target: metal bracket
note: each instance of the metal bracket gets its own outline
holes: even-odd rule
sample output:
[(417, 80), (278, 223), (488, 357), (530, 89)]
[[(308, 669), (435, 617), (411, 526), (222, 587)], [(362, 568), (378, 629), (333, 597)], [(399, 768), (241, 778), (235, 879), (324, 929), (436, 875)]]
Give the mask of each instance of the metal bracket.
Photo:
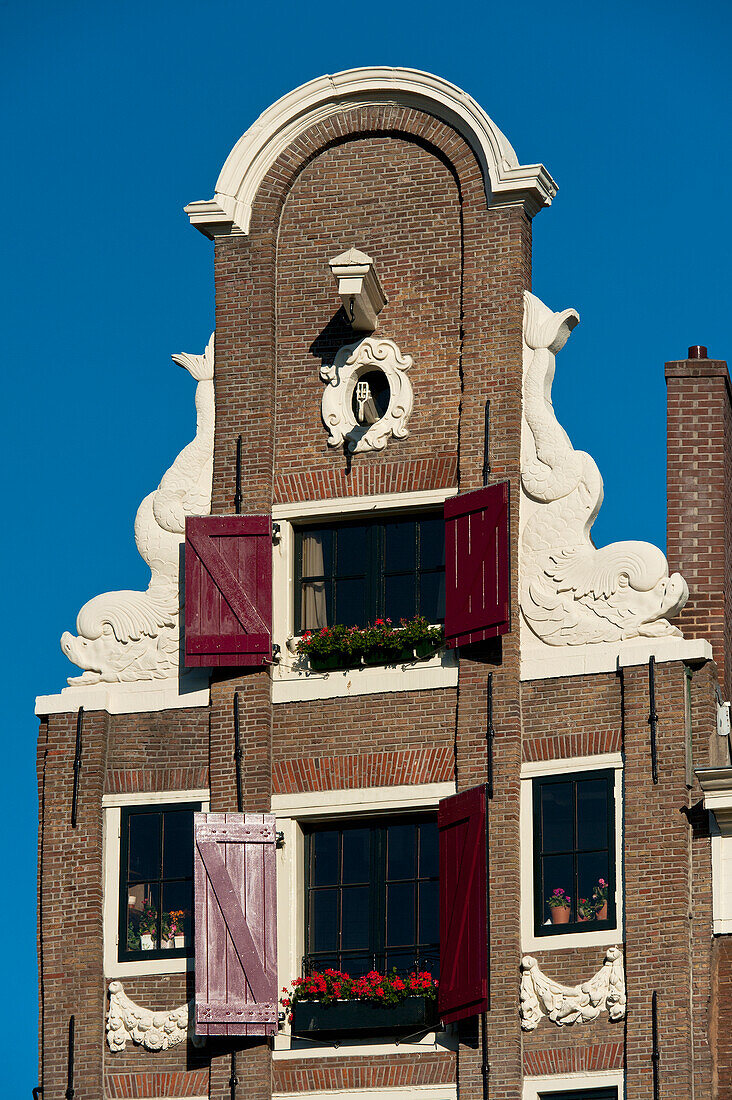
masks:
[(275, 835), (276, 841), (276, 848), (281, 849), (285, 847), (285, 837), (283, 831), (276, 831)]
[(277, 545), (281, 540), (282, 535), (281, 530), (281, 524), (277, 521), (272, 521), (272, 542)]

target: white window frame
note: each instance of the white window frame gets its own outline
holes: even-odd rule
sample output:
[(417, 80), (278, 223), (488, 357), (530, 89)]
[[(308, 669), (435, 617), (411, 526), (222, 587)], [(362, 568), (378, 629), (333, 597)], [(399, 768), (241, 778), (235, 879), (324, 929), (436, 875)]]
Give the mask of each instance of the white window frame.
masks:
[(544, 1075), (524, 1078), (522, 1100), (541, 1100), (543, 1095), (575, 1089), (579, 1092), (580, 1090), (606, 1088), (615, 1086), (618, 1091), (618, 1100), (623, 1100), (625, 1093), (624, 1074), (622, 1070), (606, 1070), (588, 1074), (584, 1072), (550, 1075)]
[(202, 789), (111, 794), (103, 795), (103, 856), (104, 878), (103, 913), (103, 940), (104, 974), (107, 979), (128, 977), (133, 976), (183, 973), (193, 970), (193, 958), (156, 959), (122, 962), (118, 960), (120, 858), (121, 836), (121, 811), (123, 807), (138, 806), (152, 806), (178, 803), (201, 802), (202, 810), (207, 811), (210, 805), (210, 791)]
[(294, 632), (294, 581), (295, 571), (294, 548), (294, 524), (322, 521), (401, 513), (441, 504), (458, 492), (452, 488), (324, 500), (275, 505), (272, 512), (273, 521), (279, 524), (279, 534), (273, 548), (273, 640), (280, 648), (280, 660), (272, 666), (272, 700), (273, 704), (307, 700), (355, 696), (386, 692), (438, 689), (457, 685), (458, 658), (452, 649), (434, 657), (401, 667), (379, 668), (372, 667), (326, 672), (305, 671), (295, 667), (298, 658), (290, 652), (287, 644)]
[(713, 913), (713, 935), (727, 934), (732, 933), (732, 836), (721, 832), (713, 814), (711, 820), (712, 893)]
[[(521, 912), (522, 952), (566, 950), (579, 947), (606, 946), (622, 943), (623, 939), (623, 819), (622, 806), (623, 790), (622, 777), (623, 762), (620, 752), (523, 763), (521, 770), (520, 799), (521, 872)], [(616, 927), (597, 931), (576, 932), (552, 936), (539, 937), (534, 934), (533, 781), (535, 777), (610, 769), (615, 771), (614, 797), (615, 813), (615, 868), (616, 896), (615, 901)]]
[[(380, 1087), (376, 1089), (336, 1089), (307, 1091), (307, 1100), (370, 1100), (429, 1100), (457, 1100), (457, 1085), (435, 1085), (431, 1084), (411, 1087)], [(292, 1100), (293, 1093), (274, 1092), (271, 1100)]]
[[(359, 788), (271, 796), (271, 810), (276, 816), (276, 828), (284, 834), (284, 844), (277, 851), (278, 988), (289, 987), (293, 978), (299, 975), (304, 950), (305, 908), (305, 847), (303, 826), (306, 822), (352, 820), (356, 816), (363, 818), (436, 809), (440, 800), (455, 793), (454, 781), (378, 788)], [(321, 1044), (291, 1039), (289, 1024), (286, 1022), (274, 1039), (274, 1059), (414, 1053), (418, 1051), (455, 1049), (453, 1034), (430, 1032), (417, 1042), (400, 1042), (342, 1038), (336, 1048), (328, 1040)], [(352, 1095), (347, 1090), (342, 1096)]]

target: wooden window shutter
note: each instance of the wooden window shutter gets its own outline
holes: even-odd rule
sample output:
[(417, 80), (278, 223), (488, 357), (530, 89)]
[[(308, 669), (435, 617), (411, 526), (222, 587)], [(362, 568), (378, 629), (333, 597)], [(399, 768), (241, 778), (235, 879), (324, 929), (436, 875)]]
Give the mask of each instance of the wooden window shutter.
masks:
[(198, 1036), (269, 1035), (277, 1032), (278, 1002), (276, 940), (276, 848), (275, 819), (273, 814), (195, 813), (194, 818), (195, 982), (195, 1029)]
[(481, 785), (440, 801), (438, 811), (440, 885), (440, 979), (438, 998), (440, 1018), (445, 1023), (482, 1013), (488, 1009), (488, 925), (486, 788)]
[(191, 517), (186, 520), (185, 565), (185, 664), (189, 667), (210, 667), (263, 665), (272, 662), (272, 533), (271, 517), (267, 515), (223, 516)]
[(505, 633), (510, 629), (509, 485), (507, 481), (448, 499), (444, 506), (446, 553), (446, 600), (445, 633), (447, 644), (452, 647), (483, 641)]

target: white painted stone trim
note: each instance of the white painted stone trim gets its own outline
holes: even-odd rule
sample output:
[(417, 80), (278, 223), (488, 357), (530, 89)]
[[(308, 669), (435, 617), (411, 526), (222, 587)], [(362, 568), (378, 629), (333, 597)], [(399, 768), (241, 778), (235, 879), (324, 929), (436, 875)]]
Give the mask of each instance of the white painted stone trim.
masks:
[[(307, 1097), (316, 1100), (330, 1098), (334, 1100), (359, 1100), (370, 1097), (386, 1100), (457, 1100), (457, 1090), (455, 1085), (423, 1085), (404, 1088), (390, 1087), (366, 1088), (356, 1089), (308, 1090)], [(292, 1093), (272, 1093), (272, 1100), (292, 1100)], [(298, 1051), (296, 1056), (301, 1057), (303, 1052)], [(413, 1047), (406, 1052), (414, 1053)], [(394, 1053), (391, 1051), (381, 1051), (381, 1053)], [(348, 1054), (354, 1054), (349, 1049)], [(321, 1058), (325, 1052), (320, 1052)], [(345, 1053), (341, 1050), (341, 1056)]]
[(622, 1070), (609, 1070), (590, 1073), (583, 1072), (525, 1077), (523, 1085), (522, 1100), (540, 1100), (543, 1095), (570, 1090), (574, 1087), (578, 1090), (606, 1088), (616, 1086), (618, 1091), (618, 1100), (622, 1100), (624, 1093), (624, 1075)]
[(124, 1050), (128, 1041), (141, 1045), (149, 1051), (156, 1052), (180, 1044), (190, 1036), (194, 1045), (201, 1046), (204, 1040), (194, 1034), (194, 999), (172, 1010), (154, 1010), (138, 1005), (128, 997), (121, 982), (116, 980), (111, 982), (108, 989), (110, 1000), (106, 1023), (107, 1041), (110, 1050), (117, 1052)]
[[(272, 796), (271, 808), (276, 818), (276, 828), (284, 834), (284, 844), (277, 850), (278, 988), (288, 987), (293, 978), (299, 975), (304, 948), (304, 906), (305, 848), (302, 824), (306, 821), (350, 818), (359, 813), (365, 818), (377, 814), (407, 813), (437, 807), (440, 799), (455, 793), (454, 782), (378, 788), (358, 788)], [(341, 1042), (339, 1048), (308, 1042), (291, 1041), (287, 1022), (274, 1040), (275, 1057), (326, 1057), (330, 1055), (362, 1055), (411, 1053), (426, 1049), (453, 1049), (452, 1039), (442, 1036), (438, 1042), (433, 1031), (417, 1043), (366, 1043), (362, 1040)]]
[(138, 792), (127, 794), (109, 794), (103, 796), (103, 859), (104, 875), (103, 898), (103, 942), (104, 976), (109, 979), (146, 975), (183, 973), (194, 970), (194, 958), (184, 958), (131, 961), (120, 962), (117, 957), (119, 920), (120, 838), (121, 808), (128, 805), (161, 805), (179, 802), (201, 802), (204, 812), (210, 807), (210, 792), (206, 789), (189, 789), (164, 792)]
[(273, 641), (280, 646), (280, 660), (271, 667), (271, 697), (273, 704), (332, 698), (342, 698), (393, 692), (431, 690), (456, 687), (458, 679), (458, 660), (455, 650), (446, 650), (426, 660), (386, 667), (365, 667), (353, 670), (317, 672), (301, 667), (298, 659), (288, 648), (288, 640), (292, 639), (294, 627), (294, 520), (303, 522), (348, 516), (403, 513), (420, 508), (440, 505), (457, 493), (457, 488), (435, 490), (387, 494), (278, 505), (273, 507), (273, 519), (280, 524), (280, 537), (273, 547)]
[[(521, 887), (521, 933), (522, 951), (555, 952), (580, 947), (606, 947), (623, 941), (623, 865), (622, 758), (618, 752), (557, 760), (526, 763), (522, 765), (520, 788), (520, 865)], [(533, 831), (532, 781), (537, 775), (566, 774), (572, 772), (597, 770), (611, 768), (615, 770), (614, 796), (615, 804), (616, 927), (609, 929), (542, 937), (535, 936), (534, 930)]]
[(712, 646), (706, 639), (690, 639), (671, 637), (666, 639), (644, 640), (634, 640), (616, 643), (597, 643), (559, 649), (551, 646), (532, 643), (521, 648), (521, 680), (525, 681), (603, 673), (616, 671), (619, 659), (621, 667), (646, 664), (652, 654), (657, 664), (675, 661), (713, 660)]
[(533, 956), (525, 954), (521, 963), (520, 1012), (522, 1029), (527, 1031), (534, 1030), (545, 1016), (558, 1026), (570, 1026), (574, 1024), (593, 1022), (605, 1010), (613, 1021), (624, 1018), (626, 1010), (626, 997), (623, 955), (618, 947), (614, 946), (607, 949), (602, 966), (599, 971), (586, 981), (573, 986), (565, 986), (544, 974)]
[(525, 203), (531, 216), (554, 199), (558, 187), (542, 164), (520, 165), (515, 152), (503, 133), (472, 98), (455, 85), (434, 75), (414, 69), (391, 67), (360, 67), (315, 79), (290, 92), (265, 110), (234, 146), (219, 175), (213, 199), (190, 203), (185, 209), (193, 225), (210, 237), (227, 230), (248, 234), (254, 199), (265, 176), (276, 159), (309, 127), (345, 110), (384, 101), (423, 110), (455, 128), (471, 146), (480, 166), (488, 202)]
[[(413, 407), (413, 393), (407, 372), (413, 364), (412, 356), (404, 355), (394, 342), (388, 339), (369, 336), (343, 346), (337, 351), (333, 363), (320, 366), (320, 379), (326, 383), (321, 399), (321, 417), (329, 433), (328, 444), (332, 447), (346, 445), (349, 453), (365, 453), (384, 450), (392, 436), (398, 440), (406, 438), (409, 433), (406, 425)], [(389, 401), (384, 415), (371, 425), (362, 425), (357, 422), (352, 406), (354, 390), (360, 378), (373, 371), (381, 371), (386, 378), (389, 389)]]
[(57, 694), (37, 696), (35, 706), (35, 713), (39, 716), (61, 713), (76, 713), (81, 705), (88, 711), (105, 711), (110, 714), (125, 714), (208, 706), (210, 701), (209, 674), (207, 670), (190, 670), (182, 678), (163, 681), (120, 683), (103, 683), (81, 687), (67, 687)]

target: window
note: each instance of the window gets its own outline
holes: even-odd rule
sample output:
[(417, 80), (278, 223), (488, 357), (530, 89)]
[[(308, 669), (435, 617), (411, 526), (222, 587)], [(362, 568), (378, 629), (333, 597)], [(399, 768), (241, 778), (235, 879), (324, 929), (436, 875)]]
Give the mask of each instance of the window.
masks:
[(598, 931), (615, 928), (615, 837), (614, 770), (599, 770), (567, 775), (550, 775), (533, 779), (534, 884), (534, 931), (537, 936), (560, 935), (564, 933)]
[(616, 1087), (593, 1089), (585, 1089), (565, 1091), (539, 1092), (539, 1100), (617, 1100), (618, 1094)]
[(357, 976), (373, 968), (380, 971), (426, 969), (437, 975), (439, 964), (438, 836), (436, 818), (423, 817), (317, 828), (306, 834), (306, 907), (305, 972), (332, 967)]
[(400, 619), (423, 615), (432, 623), (444, 622), (444, 521), (441, 514), (422, 514), (410, 519), (388, 518), (375, 522), (358, 521), (338, 524), (323, 524), (297, 528), (296, 535), (295, 633), (336, 624), (363, 626), (379, 617), (389, 618), (397, 625)]
[(192, 954), (193, 936), (193, 812), (201, 809), (201, 802), (150, 806), (122, 807), (120, 823), (121, 847), (120, 855), (119, 924), (119, 961), (146, 960), (182, 957)]

